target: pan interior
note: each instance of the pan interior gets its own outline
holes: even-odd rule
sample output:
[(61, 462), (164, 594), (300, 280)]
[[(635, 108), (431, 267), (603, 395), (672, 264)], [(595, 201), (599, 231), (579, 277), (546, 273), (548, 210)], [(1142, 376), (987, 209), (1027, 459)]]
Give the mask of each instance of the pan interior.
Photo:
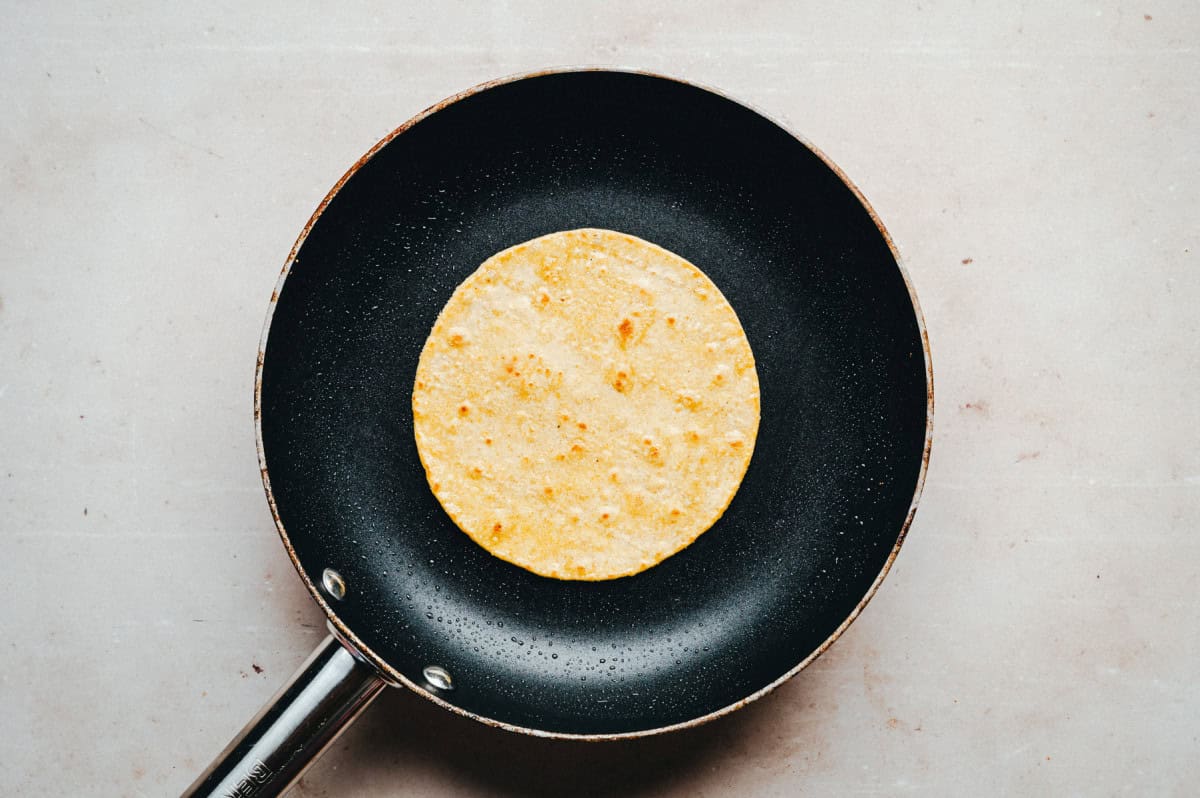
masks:
[[(400, 133), (353, 174), (313, 224), (297, 253), (274, 310), (262, 370), (261, 435), (277, 511), (299, 565), (316, 585), (324, 568), (337, 569), (348, 587), (336, 615), (378, 659), (419, 685), (424, 667), (437, 664), (452, 673), (455, 689), (440, 697), (470, 713), (525, 728), (576, 734), (625, 734), (688, 721), (727, 706), (772, 683), (819, 647), (858, 605), (888, 560), (904, 525), (922, 467), (927, 397), (921, 333), (906, 284), (882, 233), (855, 195), (821, 159), (778, 126), (736, 103), (686, 84), (639, 74), (571, 71), (490, 87), (451, 104)], [(494, 558), (458, 530), (429, 491), (413, 440), (410, 398), (418, 356), (436, 316), (458, 284), (492, 253), (543, 234), (582, 227), (615, 229), (658, 243), (705, 270), (735, 308), (756, 356), (762, 415), (756, 449), (742, 486), (724, 516), (689, 548), (639, 575), (605, 582), (570, 582), (544, 578)]]

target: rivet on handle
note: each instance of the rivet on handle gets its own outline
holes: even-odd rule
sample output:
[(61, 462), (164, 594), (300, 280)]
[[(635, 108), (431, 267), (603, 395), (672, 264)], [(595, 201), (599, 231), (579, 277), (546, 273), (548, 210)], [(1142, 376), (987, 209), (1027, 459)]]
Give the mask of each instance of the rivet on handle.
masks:
[(449, 691), (454, 689), (451, 674), (445, 669), (440, 666), (434, 665), (428, 665), (423, 670), (423, 676), (428, 685), (438, 690), (445, 691)]
[(345, 597), (347, 590), (345, 582), (341, 575), (333, 569), (327, 568), (323, 570), (322, 579), (322, 584), (326, 592), (333, 598), (337, 600), (341, 600)]

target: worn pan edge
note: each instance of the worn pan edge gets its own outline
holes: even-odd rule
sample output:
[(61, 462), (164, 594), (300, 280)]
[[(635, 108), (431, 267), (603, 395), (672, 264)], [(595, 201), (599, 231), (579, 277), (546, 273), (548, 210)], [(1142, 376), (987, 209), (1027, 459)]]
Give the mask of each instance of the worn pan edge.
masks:
[[(910, 529), (924, 485), (932, 446), (934, 403), (934, 384), (928, 332), (915, 289), (896, 245), (872, 206), (856, 185), (823, 151), (766, 112), (718, 90), (696, 82), (639, 69), (590, 66), (586, 67), (559, 67), (521, 73), (482, 82), (426, 108), (389, 133), (356, 161), (325, 195), (300, 233), (287, 258), (272, 293), (259, 344), (254, 383), (254, 414), (257, 452), (262, 483), (274, 523), (288, 555), (308, 591), (326, 615), (337, 637), (366, 658), (392, 686), (403, 686), (443, 708), (486, 725), (536, 737), (571, 740), (606, 741), (641, 738), (699, 726), (733, 712), (761, 698), (797, 674), (827, 650), (857, 618), (876, 593), (891, 568)], [(645, 730), (608, 734), (585, 734), (547, 731), (508, 723), (470, 712), (427, 691), (377, 655), (343, 623), (301, 564), (279, 514), (271, 486), (264, 450), (261, 418), (262, 381), (268, 335), (278, 299), (298, 253), (315, 223), (348, 180), (383, 147), (423, 119), (465, 98), (497, 86), (546, 75), (593, 71), (627, 73), (662, 79), (697, 88), (741, 106), (770, 121), (820, 158), (853, 193), (879, 230), (893, 256), (909, 294), (921, 338), (926, 377), (926, 426), (921, 465), (910, 506), (894, 545), (877, 577), (852, 611), (817, 649), (774, 681), (738, 701), (691, 720)]]

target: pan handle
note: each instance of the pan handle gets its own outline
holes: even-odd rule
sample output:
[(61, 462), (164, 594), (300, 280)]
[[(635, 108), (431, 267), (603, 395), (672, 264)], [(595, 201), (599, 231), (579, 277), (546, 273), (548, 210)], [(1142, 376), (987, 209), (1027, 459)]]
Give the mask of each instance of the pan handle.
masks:
[(387, 684), (377, 671), (331, 635), (325, 639), (286, 684), (224, 750), (209, 767), (183, 794), (183, 798), (262, 798), (281, 795), (363, 710)]

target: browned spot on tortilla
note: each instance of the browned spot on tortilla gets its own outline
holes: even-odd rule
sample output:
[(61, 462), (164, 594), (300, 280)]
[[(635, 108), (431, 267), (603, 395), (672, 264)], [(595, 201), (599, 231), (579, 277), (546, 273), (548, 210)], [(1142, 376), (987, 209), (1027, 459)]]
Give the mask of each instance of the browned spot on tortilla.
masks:
[(631, 321), (629, 318), (625, 318), (618, 326), (618, 331), (620, 336), (622, 348), (628, 343), (628, 342), (633, 333), (633, 326)]

